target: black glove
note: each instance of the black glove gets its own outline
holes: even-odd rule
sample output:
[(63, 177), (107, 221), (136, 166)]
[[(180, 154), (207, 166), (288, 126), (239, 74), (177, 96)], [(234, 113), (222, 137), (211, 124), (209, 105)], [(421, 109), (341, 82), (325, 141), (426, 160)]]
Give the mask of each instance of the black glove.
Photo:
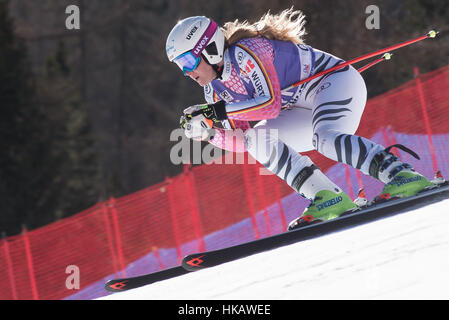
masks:
[(204, 104), (192, 106), (184, 110), (185, 117), (188, 120), (200, 114), (201, 114), (207, 119), (211, 120), (215, 123), (228, 118), (227, 115), (225, 105), (226, 107), (225, 101), (221, 100), (217, 102), (212, 104)]

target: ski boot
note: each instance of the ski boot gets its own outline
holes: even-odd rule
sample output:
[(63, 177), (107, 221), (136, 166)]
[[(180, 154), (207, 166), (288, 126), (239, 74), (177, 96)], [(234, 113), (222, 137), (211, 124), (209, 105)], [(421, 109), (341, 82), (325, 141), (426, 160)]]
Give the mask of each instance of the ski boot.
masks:
[(299, 218), (292, 221), (288, 226), (288, 230), (292, 230), (303, 226), (334, 219), (346, 212), (354, 210), (358, 208), (346, 194), (336, 185), (331, 181), (314, 165), (307, 167), (299, 175), (301, 180), (297, 181), (298, 191), (302, 196), (308, 199), (313, 199), (310, 204)]
[(393, 154), (390, 152), (391, 148), (396, 147), (412, 155), (417, 159), (420, 159), (416, 153), (402, 145), (395, 144), (376, 154), (370, 164), (369, 171), (370, 175), (384, 183), (385, 185), (380, 195), (374, 201), (382, 201), (389, 200), (393, 198), (398, 198), (407, 197), (415, 195), (421, 191), (428, 188), (437, 187), (434, 183), (430, 182), (426, 177), (415, 171), (411, 165), (403, 162)]

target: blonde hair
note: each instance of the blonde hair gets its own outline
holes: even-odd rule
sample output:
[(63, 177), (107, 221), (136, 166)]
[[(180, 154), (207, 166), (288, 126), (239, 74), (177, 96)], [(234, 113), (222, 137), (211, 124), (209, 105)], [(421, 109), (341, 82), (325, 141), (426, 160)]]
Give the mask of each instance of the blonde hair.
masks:
[(304, 25), (306, 23), (304, 14), (299, 10), (294, 10), (292, 6), (290, 9), (287, 9), (276, 15), (271, 14), (270, 11), (266, 13), (256, 22), (250, 25), (247, 20), (240, 22), (236, 19), (235, 21), (225, 23), (222, 29), (228, 46), (242, 39), (260, 36), (273, 40), (291, 41), (297, 44), (304, 44), (303, 37), (306, 33)]

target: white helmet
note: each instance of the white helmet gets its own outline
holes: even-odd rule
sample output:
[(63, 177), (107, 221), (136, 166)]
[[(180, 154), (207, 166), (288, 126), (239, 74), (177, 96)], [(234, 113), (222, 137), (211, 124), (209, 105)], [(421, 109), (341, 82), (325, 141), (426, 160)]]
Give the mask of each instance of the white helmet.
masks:
[(213, 20), (203, 16), (197, 16), (195, 17), (190, 17), (182, 20), (177, 23), (168, 36), (166, 44), (166, 51), (168, 58), (171, 62), (176, 58), (183, 54), (190, 52), (195, 58), (199, 58), (202, 54), (209, 64), (214, 65), (218, 63), (223, 59), (225, 38), (222, 31)]

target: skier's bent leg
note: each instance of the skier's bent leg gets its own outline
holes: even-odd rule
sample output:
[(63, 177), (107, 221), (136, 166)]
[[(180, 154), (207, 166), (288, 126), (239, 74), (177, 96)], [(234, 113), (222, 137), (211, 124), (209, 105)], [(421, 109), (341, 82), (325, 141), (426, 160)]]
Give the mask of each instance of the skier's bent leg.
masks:
[(326, 127), (322, 127), (314, 132), (313, 145), (318, 152), (331, 159), (338, 162), (345, 163), (357, 169), (361, 170), (364, 174), (369, 175), (369, 171), (370, 163), (374, 156), (386, 148), (381, 145), (362, 137), (351, 134), (344, 133), (340, 130), (330, 129)]
[[(390, 149), (362, 137), (354, 135), (359, 125), (366, 103), (366, 87), (363, 79), (357, 70), (351, 67), (341, 72), (336, 71), (326, 78), (330, 85), (325, 89), (317, 92), (314, 98), (312, 115), (313, 137), (313, 144), (316, 150), (327, 157), (339, 162), (342, 162), (361, 170), (364, 174), (370, 175), (386, 184), (383, 193), (387, 193), (393, 196), (407, 196), (415, 194), (431, 184), (425, 177), (414, 171), (411, 165), (404, 163), (391, 153)], [(407, 148), (400, 146), (405, 151), (410, 152)]]
[(321, 171), (317, 166), (313, 164), (309, 157), (301, 155), (283, 142), (277, 138), (277, 131), (264, 126), (249, 129), (245, 134), (246, 147), (248, 151), (252, 156), (269, 170), (285, 181), (292, 188), (303, 197), (313, 201), (302, 216), (310, 216), (314, 219), (327, 220), (335, 218), (347, 211), (355, 207), (350, 198), (334, 183), (326, 176)]
[(411, 165), (403, 162), (390, 151), (392, 147), (397, 147), (416, 156), (414, 152), (401, 145), (395, 145), (387, 148), (368, 139), (356, 135), (344, 133), (337, 130), (327, 129), (324, 127), (315, 131), (313, 144), (318, 151), (327, 157), (339, 162), (345, 163), (378, 180), (386, 184), (382, 192), (391, 196), (398, 196), (403, 197), (413, 195), (427, 187), (433, 185), (429, 180), (419, 173), (415, 171)]

